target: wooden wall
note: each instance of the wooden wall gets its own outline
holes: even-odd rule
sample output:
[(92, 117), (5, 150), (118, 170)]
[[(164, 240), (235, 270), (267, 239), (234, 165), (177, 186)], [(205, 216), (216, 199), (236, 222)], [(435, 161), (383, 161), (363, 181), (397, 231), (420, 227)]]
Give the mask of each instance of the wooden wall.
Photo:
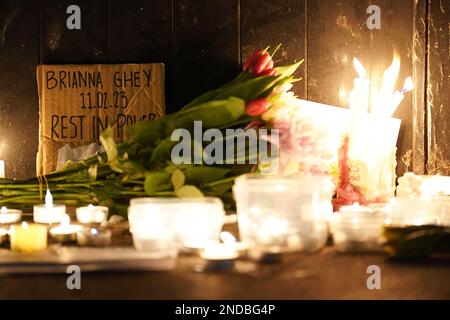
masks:
[[(296, 84), (295, 91), (300, 97), (319, 102), (342, 106), (346, 105), (345, 95), (351, 89), (354, 76), (352, 58), (356, 56), (368, 67), (372, 79), (390, 64), (394, 48), (399, 52), (402, 62), (401, 81), (408, 75), (413, 75), (416, 85), (416, 91), (406, 98), (396, 113), (403, 121), (398, 149), (399, 173), (408, 169), (420, 173), (424, 172), (450, 174), (450, 143), (448, 136), (450, 113), (450, 3), (446, 0), (168, 0), (1, 0), (0, 8), (0, 158), (6, 160), (7, 177), (23, 178), (34, 174), (38, 131), (38, 101), (36, 88), (35, 69), (37, 64), (155, 62), (164, 62), (166, 66), (166, 87), (167, 111), (172, 112), (203, 91), (218, 86), (238, 73), (242, 59), (256, 49), (272, 44), (284, 43), (278, 61), (285, 63), (305, 58), (306, 62), (297, 73), (304, 80)], [(82, 29), (71, 31), (66, 28), (66, 7), (71, 4), (80, 5), (82, 12)], [(367, 7), (373, 3), (381, 7), (382, 30), (370, 30), (366, 27)]]

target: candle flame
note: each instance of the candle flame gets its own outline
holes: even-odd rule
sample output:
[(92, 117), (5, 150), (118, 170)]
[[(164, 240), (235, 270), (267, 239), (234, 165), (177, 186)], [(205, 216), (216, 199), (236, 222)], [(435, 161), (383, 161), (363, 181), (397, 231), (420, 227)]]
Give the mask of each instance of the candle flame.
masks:
[(3, 206), (1, 208), (1, 214), (6, 214), (8, 210), (7, 207)]
[(236, 241), (236, 239), (230, 232), (224, 231), (220, 233), (220, 239), (221, 239), (223, 243), (232, 243)]
[(90, 204), (88, 206), (88, 210), (91, 211), (93, 211), (94, 207), (94, 205)]
[(414, 85), (413, 81), (411, 77), (407, 77), (405, 81), (404, 85), (402, 89), (402, 93), (405, 93), (413, 90), (415, 86)]
[(66, 226), (70, 224), (70, 216), (66, 214), (65, 213), (61, 220), (61, 226)]
[(365, 79), (366, 72), (364, 67), (360, 61), (356, 58), (353, 59), (353, 64), (356, 71), (359, 77), (360, 78)]
[(53, 197), (49, 189), (47, 189), (45, 199), (45, 206), (48, 207), (52, 207), (53, 205)]
[(395, 53), (391, 64), (385, 71), (383, 75), (383, 80), (381, 90), (381, 94), (386, 96), (385, 97), (391, 96), (393, 91), (394, 91), (395, 86), (400, 70), (400, 59), (397, 53)]
[(24, 221), (23, 221), (21, 225), (22, 228), (24, 229), (28, 229), (28, 223)]
[(98, 230), (94, 228), (91, 228), (90, 231), (91, 235), (97, 235), (98, 234)]

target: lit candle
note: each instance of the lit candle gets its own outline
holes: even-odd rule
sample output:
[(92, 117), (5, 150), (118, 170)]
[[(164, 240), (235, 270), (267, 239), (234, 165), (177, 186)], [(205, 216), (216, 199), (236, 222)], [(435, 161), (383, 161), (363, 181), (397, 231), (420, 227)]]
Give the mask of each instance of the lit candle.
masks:
[(21, 210), (11, 209), (5, 208), (7, 207), (2, 207), (0, 210), (0, 224), (11, 224), (16, 223), (21, 220), (22, 212)]
[(230, 269), (234, 266), (234, 262), (239, 256), (239, 254), (230, 238), (225, 236), (224, 240), (229, 241), (229, 242), (210, 244), (204, 248), (200, 255), (207, 263), (206, 268), (212, 270)]
[(77, 239), (78, 245), (83, 246), (92, 246), (97, 247), (106, 246), (110, 245), (112, 232), (105, 228), (85, 228), (77, 232)]
[(393, 95), (391, 100), (387, 111), (386, 112), (386, 116), (391, 117), (394, 113), (402, 101), (403, 101), (405, 93), (413, 90), (414, 89), (414, 85), (411, 77), (408, 77), (405, 81), (404, 85), (401, 91), (395, 91), (394, 95)]
[(28, 224), (23, 221), (21, 225), (16, 225), (12, 226), (10, 234), (11, 249), (16, 252), (28, 253), (32, 253), (42, 251), (47, 248), (47, 229), (44, 225), (36, 224)]
[(364, 67), (358, 59), (354, 58), (353, 63), (354, 67), (358, 74), (358, 78), (354, 78), (354, 88), (351, 94), (350, 107), (352, 109), (356, 109), (358, 114), (360, 113), (364, 113), (368, 112), (369, 97), (370, 85), (370, 80), (366, 79)]
[(51, 236), (61, 242), (71, 242), (76, 240), (76, 234), (77, 232), (82, 230), (82, 226), (70, 224), (70, 217), (66, 214), (64, 214), (64, 215), (59, 226), (50, 229), (50, 232)]
[(0, 178), (4, 178), (6, 177), (5, 174), (5, 165), (4, 160), (0, 160)]
[(49, 224), (60, 223), (65, 215), (66, 206), (62, 204), (53, 204), (53, 198), (51, 194), (49, 189), (47, 189), (45, 200), (45, 204), (41, 204), (33, 206), (33, 216), (34, 222), (38, 223)]
[(248, 244), (244, 243), (245, 242), (236, 241), (236, 238), (230, 232), (224, 231), (220, 233), (220, 239), (221, 239), (223, 243), (225, 243), (234, 248), (239, 254), (243, 254), (247, 251), (249, 247)]
[(91, 204), (87, 205), (89, 206), (81, 207), (76, 209), (76, 214), (77, 220), (79, 223), (86, 224), (100, 224), (105, 221), (107, 220), (108, 214), (108, 207), (104, 206), (95, 206)]

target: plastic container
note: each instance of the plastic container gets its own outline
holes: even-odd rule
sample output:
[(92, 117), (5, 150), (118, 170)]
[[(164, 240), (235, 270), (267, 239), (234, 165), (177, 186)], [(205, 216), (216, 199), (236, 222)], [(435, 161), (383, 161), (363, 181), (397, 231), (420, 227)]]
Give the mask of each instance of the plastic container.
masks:
[(136, 248), (144, 251), (167, 250), (175, 246), (179, 248), (183, 247), (185, 243), (199, 243), (203, 242), (207, 243), (213, 240), (218, 241), (225, 213), (221, 199), (210, 197), (203, 198), (139, 198), (131, 200), (128, 215), (130, 226), (130, 231), (133, 235), (133, 240)]
[(345, 206), (341, 208), (339, 212), (334, 215), (334, 218), (331, 222), (331, 230), (335, 247), (338, 252), (349, 253), (374, 253), (384, 251), (381, 245), (382, 239), (383, 226), (390, 223), (390, 209), (383, 207), (367, 207), (354, 205), (352, 206)]
[(297, 251), (304, 251), (313, 252), (319, 250), (325, 245), (328, 234), (328, 230), (326, 218), (332, 211), (331, 199), (333, 186), (330, 179), (321, 177), (308, 176), (304, 177), (255, 175), (243, 175), (236, 180), (233, 190), (236, 202), (240, 236), (241, 240), (249, 245), (250, 249), (256, 249), (264, 251), (270, 251), (276, 249), (284, 252)]

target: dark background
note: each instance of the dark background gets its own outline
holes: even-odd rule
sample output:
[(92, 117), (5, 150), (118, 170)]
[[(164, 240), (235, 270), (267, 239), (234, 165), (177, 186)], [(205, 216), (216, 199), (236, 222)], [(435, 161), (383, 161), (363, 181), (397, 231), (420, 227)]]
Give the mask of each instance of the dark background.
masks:
[[(305, 58), (306, 62), (297, 74), (304, 79), (296, 85), (295, 91), (300, 97), (319, 102), (341, 106), (347, 105), (345, 97), (352, 88), (355, 75), (351, 60), (356, 56), (368, 67), (372, 81), (390, 64), (394, 48), (399, 52), (402, 60), (401, 76), (398, 83), (398, 89), (406, 76), (412, 75), (417, 89), (405, 99), (395, 114), (403, 120), (398, 149), (399, 174), (408, 169), (420, 173), (433, 173), (450, 174), (450, 141), (447, 134), (450, 117), (450, 0), (444, 0), (150, 0), (62, 0), (0, 0), (0, 156), (6, 163), (7, 177), (21, 178), (34, 175), (38, 138), (38, 123), (39, 113), (35, 69), (38, 64), (156, 62), (164, 62), (166, 66), (166, 88), (167, 112), (175, 111), (192, 98), (206, 90), (218, 86), (238, 73), (243, 59), (256, 49), (282, 42), (283, 46), (277, 57), (281, 64)], [(82, 30), (67, 30), (66, 25), (66, 7), (74, 3), (81, 7)], [(368, 30), (366, 9), (371, 3), (381, 6), (382, 30)]]

